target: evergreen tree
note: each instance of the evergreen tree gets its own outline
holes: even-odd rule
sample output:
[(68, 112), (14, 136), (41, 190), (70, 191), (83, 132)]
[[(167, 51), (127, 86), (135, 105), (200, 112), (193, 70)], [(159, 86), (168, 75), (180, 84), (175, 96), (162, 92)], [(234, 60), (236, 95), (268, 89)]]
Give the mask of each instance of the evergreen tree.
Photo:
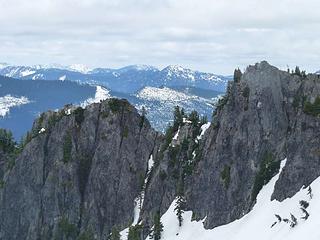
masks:
[(19, 148), (22, 149), (32, 140), (32, 133), (31, 135), (30, 131), (26, 131), (28, 132), (23, 136), (22, 137), (20, 141)]
[(301, 72), (298, 66), (296, 66), (295, 70), (295, 74), (299, 76), (301, 76)]
[(180, 180), (178, 184), (177, 193), (177, 199), (174, 211), (175, 211), (179, 222), (179, 225), (181, 228), (183, 220), (182, 214), (184, 213), (184, 209), (186, 202), (184, 194), (184, 187), (183, 180)]
[(183, 222), (183, 218), (182, 213), (183, 215), (184, 211), (183, 209), (186, 202), (184, 196), (180, 195), (177, 198), (177, 200), (176, 205), (174, 210), (175, 210), (178, 220), (180, 228), (181, 227)]
[(4, 152), (13, 152), (16, 144), (13, 138), (13, 136), (12, 132), (4, 129), (0, 129), (0, 150), (2, 150)]
[(141, 130), (141, 128), (142, 128), (144, 123), (146, 119), (146, 116), (147, 112), (144, 106), (142, 106), (141, 115), (140, 125), (139, 125)]
[(290, 227), (293, 228), (298, 224), (296, 217), (292, 214), (290, 214), (291, 216), (291, 220)]
[(160, 240), (161, 238), (161, 234), (163, 230), (163, 224), (161, 223), (160, 214), (158, 211), (154, 216), (154, 226), (152, 231), (150, 235), (150, 238), (156, 240)]
[(134, 226), (130, 226), (128, 236), (128, 240), (140, 240), (142, 237), (142, 230), (143, 226), (138, 224)]
[(299, 203), (302, 208), (307, 209), (309, 205), (309, 203), (307, 201), (303, 200), (302, 199)]
[(277, 223), (278, 222), (274, 222), (271, 226), (272, 229)]
[(234, 80), (235, 82), (239, 82), (241, 80), (242, 74), (241, 70), (238, 68), (239, 69), (235, 69), (234, 74)]
[(174, 109), (174, 120), (173, 127), (174, 131), (177, 131), (182, 124), (183, 124), (184, 110), (178, 106), (177, 105)]
[(188, 118), (189, 122), (190, 120), (193, 126), (197, 126), (199, 123), (199, 115), (197, 111), (193, 110), (189, 115)]
[(278, 222), (281, 222), (282, 220), (281, 216), (276, 214), (275, 215), (276, 219), (277, 217)]
[(202, 116), (200, 122), (200, 124), (201, 126), (207, 123), (208, 121), (207, 116)]
[(144, 106), (142, 106), (141, 115), (143, 117), (145, 117), (147, 114), (147, 112)]
[(304, 216), (300, 218), (306, 220), (308, 219), (310, 215), (307, 211), (306, 209), (302, 208), (301, 209), (304, 215)]
[(111, 233), (109, 237), (109, 240), (120, 240), (120, 234), (118, 228), (114, 226), (115, 227), (112, 227)]

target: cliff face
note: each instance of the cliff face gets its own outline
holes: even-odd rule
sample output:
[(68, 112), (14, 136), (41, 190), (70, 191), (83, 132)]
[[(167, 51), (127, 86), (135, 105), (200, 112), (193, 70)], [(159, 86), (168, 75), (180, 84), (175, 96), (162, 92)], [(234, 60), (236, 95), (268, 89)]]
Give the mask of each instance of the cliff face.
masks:
[(276, 186), (272, 197), (280, 201), (292, 196), (303, 186), (307, 186), (320, 175), (320, 161), (318, 148), (320, 139), (319, 118), (309, 113), (306, 108), (309, 102), (314, 102), (320, 93), (320, 79), (316, 76), (299, 76), (280, 71), (266, 62), (262, 62), (253, 66), (248, 67), (242, 77), (229, 85), (228, 93), (218, 110), (211, 127), (208, 131), (203, 143), (203, 157), (197, 166), (189, 192), (189, 205), (197, 219), (202, 219), (206, 216), (205, 227), (210, 228), (224, 224), (239, 218), (249, 211), (254, 203), (258, 191), (278, 170), (280, 161), (287, 157), (287, 163)]
[[(220, 100), (212, 123), (200, 142), (197, 153), (198, 159), (191, 174), (184, 179), (184, 192), (186, 200), (185, 209), (193, 211), (193, 219), (198, 220), (205, 218), (204, 227), (211, 228), (225, 224), (241, 217), (249, 211), (255, 203), (258, 192), (279, 170), (281, 160), (287, 158), (287, 162), (276, 184), (273, 198), (280, 201), (292, 196), (303, 186), (307, 186), (320, 175), (319, 140), (319, 106), (317, 106), (317, 98), (320, 94), (320, 80), (318, 76), (312, 75), (305, 76), (281, 71), (266, 62), (262, 62), (253, 66), (249, 66), (243, 74), (236, 76), (235, 81), (229, 83), (226, 96)], [(152, 182), (148, 190), (152, 196), (158, 196), (161, 214), (165, 211), (177, 194), (177, 185), (173, 190), (172, 177), (169, 166), (170, 157), (163, 160), (157, 172), (160, 176), (160, 168), (165, 169), (169, 177), (161, 182), (160, 180)], [(154, 206), (151, 199), (149, 205), (146, 198), (146, 206)], [(157, 189), (160, 189), (164, 197), (160, 198)], [(151, 207), (145, 210), (150, 213)], [(183, 161), (183, 155), (178, 161)], [(181, 136), (183, 131), (179, 131)]]
[[(164, 136), (154, 131), (146, 119), (138, 114), (136, 110), (126, 101), (113, 99), (91, 105), (84, 110), (68, 106), (57, 113), (49, 112), (44, 114), (35, 122), (27, 144), (22, 152), (17, 158), (12, 169), (4, 174), (3, 186), (0, 192), (0, 239), (75, 239), (88, 236), (94, 239), (106, 239), (112, 227), (116, 226), (120, 230), (130, 226), (133, 220), (136, 198), (143, 199), (137, 222), (143, 225), (142, 238), (146, 237), (153, 224), (153, 217), (158, 212), (162, 215), (176, 197), (184, 200), (182, 208), (193, 211), (193, 220), (205, 219), (205, 228), (212, 228), (232, 221), (241, 217), (250, 210), (255, 203), (257, 193), (278, 171), (282, 159), (287, 158), (287, 162), (276, 184), (273, 198), (281, 201), (293, 195), (303, 186), (307, 186), (320, 175), (320, 160), (319, 147), (320, 79), (315, 75), (292, 74), (281, 71), (265, 62), (248, 67), (244, 74), (236, 73), (234, 82), (229, 83), (227, 94), (218, 104), (213, 121), (206, 132), (202, 123), (186, 120), (180, 121)], [(149, 166), (151, 155), (154, 162), (153, 167)]]
[(141, 183), (147, 170), (147, 162), (154, 149), (158, 134), (151, 128), (149, 122), (138, 115), (134, 108), (125, 101), (111, 100), (98, 104), (94, 104), (83, 110), (66, 108), (57, 113), (50, 112), (43, 114), (33, 126), (34, 136), (17, 159), (15, 165), (6, 178), (1, 201), (1, 239), (74, 239), (78, 236), (93, 235), (98, 239), (106, 239), (110, 229), (114, 225), (124, 227), (132, 221), (134, 200), (141, 190)]

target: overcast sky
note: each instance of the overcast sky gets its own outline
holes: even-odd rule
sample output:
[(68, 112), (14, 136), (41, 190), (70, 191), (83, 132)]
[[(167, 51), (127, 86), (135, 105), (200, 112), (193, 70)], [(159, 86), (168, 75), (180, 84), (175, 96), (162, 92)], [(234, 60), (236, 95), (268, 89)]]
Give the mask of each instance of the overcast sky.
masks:
[(80, 63), (93, 67), (119, 67), (132, 64), (146, 64), (161, 67), (171, 64), (176, 64), (199, 70), (230, 75), (235, 67), (243, 68), (247, 65), (264, 59), (281, 68), (300, 66), (310, 72), (320, 69), (320, 0), (314, 0), (126, 0), (0, 0), (0, 62), (8, 62), (14, 64), (45, 64), (52, 63), (69, 64)]

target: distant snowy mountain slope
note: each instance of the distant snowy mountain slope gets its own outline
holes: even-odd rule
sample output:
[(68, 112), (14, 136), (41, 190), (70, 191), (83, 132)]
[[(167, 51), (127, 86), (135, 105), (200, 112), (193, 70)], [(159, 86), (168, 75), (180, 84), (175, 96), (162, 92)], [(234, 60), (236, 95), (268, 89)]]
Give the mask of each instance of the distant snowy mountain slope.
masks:
[(81, 103), (81, 107), (85, 107), (93, 103), (99, 103), (101, 101), (111, 97), (109, 93), (109, 90), (104, 88), (100, 86), (97, 86), (96, 88), (96, 92), (94, 98), (90, 98)]
[(33, 120), (37, 117), (40, 112), (50, 110), (54, 110), (70, 103), (84, 107), (92, 103), (112, 97), (122, 98), (127, 99), (140, 110), (144, 107), (147, 111), (147, 116), (153, 127), (163, 132), (168, 124), (173, 118), (173, 108), (177, 105), (182, 106), (188, 113), (193, 110), (197, 110), (201, 116), (207, 116), (210, 121), (214, 106), (213, 104), (221, 93), (214, 91), (206, 90), (190, 87), (176, 87), (175, 89), (166, 87), (159, 88), (155, 87), (146, 87), (134, 94), (129, 94), (121, 92), (113, 91), (99, 85), (90, 86), (68, 81), (62, 81), (63, 79), (56, 81), (34, 81), (18, 80), (4, 77), (0, 77), (0, 109), (3, 117), (0, 120), (1, 127), (7, 128), (12, 130), (18, 140), (31, 126)]
[(210, 121), (211, 119), (211, 114), (214, 109), (214, 104), (217, 100), (221, 93), (215, 92), (208, 96), (204, 93), (202, 97), (201, 91), (196, 95), (192, 93), (188, 93), (187, 91), (180, 91), (173, 89), (165, 87), (161, 88), (151, 87), (146, 87), (142, 89), (135, 95), (135, 99), (127, 98), (139, 109), (141, 109), (143, 105), (147, 111), (147, 116), (150, 121), (155, 128), (159, 130), (164, 131), (167, 126), (167, 124), (173, 120), (173, 110), (175, 106), (179, 106), (184, 108), (186, 112), (190, 112), (193, 110), (197, 110), (200, 116), (207, 116)]
[(15, 97), (10, 95), (6, 95), (2, 97), (0, 97), (0, 117), (4, 117), (9, 113), (10, 109), (11, 108), (26, 104), (30, 103), (29, 99), (23, 96), (21, 97)]
[(14, 79), (0, 76), (0, 128), (10, 129), (13, 133), (15, 138), (18, 140), (30, 129), (34, 120), (42, 111), (53, 110), (60, 108), (69, 103), (79, 104), (90, 99), (95, 98), (97, 86), (79, 85), (78, 83), (67, 81), (27, 81)]
[(91, 69), (83, 65), (77, 64), (69, 66), (52, 65), (20, 66), (14, 66), (6, 64), (2, 64), (0, 68), (0, 75), (21, 79), (30, 80), (65, 80), (78, 81), (84, 83), (97, 84), (102, 85), (114, 91), (129, 93), (133, 93), (146, 86), (159, 87), (163, 86), (172, 87), (181, 86), (202, 88), (203, 89), (219, 91), (225, 91), (227, 81), (230, 80), (230, 77), (223, 76), (210, 73), (205, 73), (188, 69), (178, 66), (169, 66), (161, 70), (158, 69), (152, 66), (144, 65), (133, 65), (117, 69), (101, 68)]

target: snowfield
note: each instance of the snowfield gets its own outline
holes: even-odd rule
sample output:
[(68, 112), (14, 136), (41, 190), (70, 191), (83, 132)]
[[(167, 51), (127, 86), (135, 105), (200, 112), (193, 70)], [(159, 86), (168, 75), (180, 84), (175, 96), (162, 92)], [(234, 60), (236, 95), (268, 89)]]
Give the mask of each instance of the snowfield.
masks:
[(60, 77), (59, 80), (61, 81), (65, 81), (67, 77), (65, 76), (67, 75), (64, 75)]
[[(183, 213), (183, 225), (179, 228), (177, 217), (174, 211), (175, 205), (175, 200), (165, 214), (161, 218), (164, 228), (161, 239), (166, 240), (221, 240), (252, 240), (256, 239), (263, 240), (302, 240), (300, 239), (316, 240), (320, 240), (320, 230), (319, 232), (320, 222), (318, 216), (320, 209), (320, 177), (314, 181), (311, 185), (313, 196), (311, 200), (307, 188), (303, 188), (291, 198), (289, 198), (281, 202), (275, 200), (270, 201), (274, 188), (275, 184), (279, 177), (279, 173), (261, 190), (257, 198), (257, 202), (252, 211), (247, 214), (240, 219), (226, 225), (209, 230), (204, 229), (203, 225), (203, 221), (191, 221), (192, 211)], [(278, 222), (275, 214), (281, 215), (282, 219), (286, 218), (290, 220), (290, 214), (292, 214), (297, 218), (298, 224), (292, 229), (288, 223), (283, 222), (285, 221)], [(309, 207), (306, 209), (311, 216), (306, 220), (300, 219), (303, 215), (299, 203), (300, 200), (304, 200), (310, 203)], [(280, 173), (285, 165), (286, 159), (281, 164)], [(271, 225), (275, 222), (278, 223), (271, 229)]]
[(10, 112), (10, 108), (26, 104), (30, 103), (29, 99), (23, 96), (21, 97), (16, 97), (9, 95), (7, 95), (3, 97), (0, 97), (0, 117), (4, 117), (5, 116)]
[(24, 71), (19, 74), (23, 77), (31, 75), (35, 73), (36, 73), (36, 71), (28, 70), (28, 69)]
[(171, 122), (173, 118), (173, 110), (175, 106), (179, 106), (184, 108), (185, 112), (189, 113), (196, 109), (200, 116), (207, 116), (213, 112), (214, 106), (214, 98), (206, 98), (195, 95), (191, 93), (180, 91), (166, 87), (145, 87), (138, 92), (134, 96), (140, 101), (134, 105), (138, 109), (142, 109), (142, 106), (144, 106), (147, 112), (147, 116), (151, 123), (153, 127), (163, 132), (166, 129), (168, 122)]
[(92, 69), (86, 66), (87, 65), (79, 64), (73, 64), (67, 67), (68, 70), (69, 68), (69, 70), (78, 72), (86, 74), (92, 70)]
[(109, 90), (100, 86), (97, 86), (96, 89), (95, 97), (94, 98), (90, 98), (81, 103), (80, 106), (84, 108), (85, 107), (93, 103), (98, 103), (103, 100), (107, 99), (111, 97), (109, 93)]
[(152, 100), (161, 101), (173, 101), (177, 102), (180, 101), (185, 101), (194, 99), (198, 99), (198, 97), (190, 95), (188, 95), (184, 93), (176, 91), (166, 87), (162, 88), (152, 87), (144, 87), (136, 96), (142, 99), (152, 101)]

